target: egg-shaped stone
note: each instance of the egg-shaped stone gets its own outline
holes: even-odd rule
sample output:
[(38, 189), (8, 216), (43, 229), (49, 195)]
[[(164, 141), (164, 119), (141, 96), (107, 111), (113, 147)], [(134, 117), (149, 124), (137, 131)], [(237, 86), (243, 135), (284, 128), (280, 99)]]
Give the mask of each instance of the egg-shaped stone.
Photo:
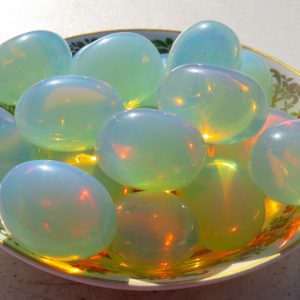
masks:
[(171, 48), (167, 61), (166, 72), (168, 73), (177, 67), (186, 64), (209, 64), (232, 69), (239, 69), (241, 65), (241, 46), (237, 35), (227, 26), (219, 22), (209, 20), (205, 20), (197, 23), (182, 32), (177, 38)]
[(116, 212), (118, 223), (116, 233), (112, 242), (109, 248), (109, 254), (117, 261), (128, 267), (136, 270), (144, 269), (169, 268), (183, 261), (192, 255), (199, 240), (199, 227), (195, 216), (188, 206), (184, 204), (180, 198), (174, 195), (157, 191), (146, 191), (131, 194), (123, 198), (116, 202)]
[(108, 118), (118, 112), (123, 110), (123, 105), (119, 97), (112, 87), (105, 83), (98, 80), (86, 77), (76, 76), (56, 76), (39, 82), (27, 90), (22, 96), (16, 107), (15, 116), (17, 125), (21, 133), (32, 143), (38, 146), (57, 151), (82, 151), (94, 147), (96, 137), (98, 133), (104, 125)]
[(38, 160), (26, 162), (15, 167), (6, 175), (1, 184), (0, 193), (0, 214), (5, 228), (15, 240), (28, 250), (39, 255), (64, 260), (71, 260), (88, 257), (98, 253), (109, 245), (115, 232), (116, 224), (115, 210), (110, 196), (104, 187), (94, 178), (85, 172), (62, 162)]
[(159, 52), (150, 41), (141, 35), (130, 32), (120, 32), (105, 36), (88, 45), (82, 49), (74, 56), (72, 64), (72, 72), (73, 74), (90, 76), (107, 82), (115, 88), (124, 102), (127, 108), (144, 107), (157, 107), (157, 99), (153, 96), (156, 92), (163, 74), (163, 64)]
[(158, 96), (159, 100), (159, 110), (171, 112), (184, 119), (192, 123), (201, 133), (206, 142), (214, 144), (233, 143), (246, 139), (256, 134), (261, 128), (265, 122), (268, 111), (268, 105), (263, 91), (259, 85), (251, 78), (240, 72), (226, 69), (209, 65), (185, 65), (177, 68), (170, 73), (161, 84)]
[(249, 166), (252, 179), (261, 190), (265, 194), (272, 199), (288, 205), (300, 205), (300, 187), (299, 183), (300, 169), (300, 120), (289, 120), (271, 127), (264, 132), (257, 140), (250, 155), (250, 162)]
[(179, 196), (184, 199), (184, 203), (191, 208), (196, 215), (199, 223), (200, 244), (212, 250), (223, 251), (238, 249), (247, 245), (260, 231), (264, 222), (265, 217), (264, 198), (263, 193), (253, 184), (247, 171), (234, 162), (222, 159), (213, 159), (208, 161), (200, 173), (196, 180), (191, 183), (188, 187), (178, 192)]
[(0, 45), (0, 102), (6, 104), (15, 105), (19, 98), (26, 89), (37, 82), (52, 76), (65, 74), (69, 71), (72, 55), (69, 47), (66, 41), (61, 37), (55, 33), (47, 31), (34, 31), (22, 34), (11, 39)]
[(199, 132), (190, 124), (182, 119), (170, 114), (153, 109), (134, 109), (127, 111), (118, 113), (107, 122), (103, 130), (99, 135), (96, 146), (96, 151), (99, 157), (99, 163), (104, 172), (116, 181), (122, 184), (139, 189), (152, 190), (173, 190), (187, 185), (194, 179), (200, 171), (204, 161), (205, 155), (205, 144)]

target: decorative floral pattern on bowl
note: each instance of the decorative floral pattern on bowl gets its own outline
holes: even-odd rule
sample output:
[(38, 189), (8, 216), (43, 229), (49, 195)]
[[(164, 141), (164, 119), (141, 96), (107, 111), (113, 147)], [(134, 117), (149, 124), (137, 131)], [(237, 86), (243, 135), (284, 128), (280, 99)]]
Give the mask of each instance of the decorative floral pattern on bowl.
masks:
[[(172, 289), (209, 284), (235, 277), (265, 265), (270, 262), (281, 257), (285, 254), (300, 247), (300, 208), (285, 206), (267, 198), (266, 203), (266, 210), (267, 218), (262, 232), (247, 246), (238, 250), (227, 252), (215, 252), (205, 249), (200, 249), (187, 261), (171, 269), (164, 268), (145, 273), (131, 270), (126, 265), (117, 263), (111, 259), (106, 251), (88, 259), (70, 262), (62, 262), (43, 257), (39, 257), (9, 239), (3, 227), (0, 232), (1, 247), (6, 251), (28, 263), (47, 272), (79, 282), (100, 286), (120, 289), (149, 290)], [(276, 59), (252, 48), (245, 46), (243, 47), (262, 55), (270, 67), (273, 77), (274, 87), (273, 106), (285, 111), (297, 117), (300, 115), (300, 73)], [(180, 32), (163, 30), (129, 30), (143, 35), (151, 41), (161, 53), (167, 53)], [(107, 31), (76, 36), (67, 39), (73, 54), (86, 45), (105, 35), (117, 31)], [(14, 107), (4, 107), (12, 112)]]

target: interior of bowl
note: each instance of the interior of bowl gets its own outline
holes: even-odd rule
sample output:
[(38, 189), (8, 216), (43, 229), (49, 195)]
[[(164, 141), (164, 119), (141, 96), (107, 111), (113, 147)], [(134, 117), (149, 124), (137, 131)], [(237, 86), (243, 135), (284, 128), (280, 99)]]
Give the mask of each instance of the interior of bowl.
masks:
[[(76, 281), (106, 287), (124, 289), (137, 289), (146, 290), (171, 289), (208, 284), (238, 276), (264, 265), (299, 247), (300, 243), (300, 209), (295, 207), (283, 205), (266, 198), (266, 219), (262, 232), (249, 244), (241, 249), (225, 252), (216, 252), (201, 247), (187, 261), (173, 268), (164, 267), (150, 271), (134, 270), (124, 264), (115, 262), (106, 251), (84, 260), (65, 262), (58, 261), (50, 258), (40, 257), (22, 247), (9, 238), (5, 230), (1, 227), (0, 236), (1, 246), (6, 251), (32, 265), (50, 273)], [(296, 117), (300, 114), (300, 73), (276, 59), (249, 47), (244, 47), (264, 57), (270, 68), (273, 77), (274, 87), (273, 106), (285, 111)], [(151, 41), (161, 53), (167, 53), (180, 32), (165, 30), (129, 30), (143, 35)], [(74, 55), (81, 48), (102, 36), (117, 31), (107, 31), (78, 36), (66, 39)], [(10, 106), (5, 108), (12, 109)]]

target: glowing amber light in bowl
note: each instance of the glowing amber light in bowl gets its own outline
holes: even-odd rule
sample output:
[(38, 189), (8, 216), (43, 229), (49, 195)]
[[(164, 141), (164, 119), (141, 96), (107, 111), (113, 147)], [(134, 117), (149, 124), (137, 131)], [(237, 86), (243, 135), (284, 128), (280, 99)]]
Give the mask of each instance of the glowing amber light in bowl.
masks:
[(116, 208), (118, 224), (116, 234), (109, 248), (110, 255), (117, 261), (124, 265), (128, 266), (132, 269), (154, 269), (160, 267), (170, 267), (183, 261), (191, 255), (197, 244), (198, 240), (198, 225), (194, 215), (187, 206), (181, 203), (181, 199), (174, 195), (162, 192), (151, 191), (139, 192), (128, 195), (116, 202)]
[(200, 244), (212, 250), (223, 250), (221, 251), (234, 250), (246, 246), (260, 231), (264, 222), (265, 216), (265, 211), (263, 197), (262, 193), (258, 190), (252, 182), (246, 170), (233, 161), (221, 159), (210, 159), (200, 173), (198, 177), (192, 184), (178, 192), (180, 197), (184, 199), (184, 203), (191, 207), (196, 214), (200, 230)]
[(143, 190), (174, 190), (187, 185), (196, 177), (204, 163), (205, 153), (205, 145), (200, 133), (190, 124), (182, 119), (176, 116), (153, 109), (134, 109), (127, 111), (118, 113), (107, 122), (102, 132), (100, 132), (96, 145), (96, 153), (100, 157), (99, 164), (102, 170), (114, 180), (123, 185)]

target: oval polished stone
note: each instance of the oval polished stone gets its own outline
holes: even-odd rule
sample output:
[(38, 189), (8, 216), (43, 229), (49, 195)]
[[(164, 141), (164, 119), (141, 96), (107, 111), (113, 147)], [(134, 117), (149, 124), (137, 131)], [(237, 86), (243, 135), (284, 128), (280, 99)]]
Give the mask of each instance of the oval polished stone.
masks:
[(272, 103), (273, 89), (272, 76), (269, 67), (262, 57), (255, 53), (251, 51), (247, 50), (242, 50), (242, 63), (240, 71), (246, 74), (251, 77), (260, 85), (264, 92), (270, 107)]
[(186, 65), (177, 68), (170, 73), (162, 83), (158, 94), (160, 110), (174, 113), (178, 116), (192, 123), (201, 133), (206, 142), (214, 144), (231, 143), (237, 142), (248, 138), (256, 134), (261, 128), (265, 122), (268, 110), (268, 105), (263, 91), (255, 81), (246, 75), (239, 72), (209, 65)]
[(17, 104), (15, 114), (17, 125), (20, 131), (29, 141), (38, 146), (58, 151), (82, 151), (94, 147), (96, 137), (98, 133), (104, 125), (108, 118), (118, 112), (123, 110), (123, 104), (114, 90), (107, 84), (98, 80), (90, 78), (78, 76), (56, 76), (40, 82), (33, 86), (24, 93)]
[(152, 109), (133, 109), (128, 111), (119, 113), (109, 120), (104, 128), (97, 141), (96, 148), (96, 152), (98, 153), (100, 166), (105, 173), (121, 184), (139, 189), (152, 190), (173, 190), (188, 185), (198, 174), (203, 164), (205, 156), (205, 144), (200, 134), (193, 126), (181, 119), (173, 115)]
[(168, 268), (181, 262), (190, 257), (198, 242), (198, 225), (195, 216), (189, 208), (181, 202), (180, 198), (174, 195), (162, 192), (154, 191), (145, 191), (131, 194), (123, 198), (116, 202), (116, 212), (118, 224), (115, 236), (109, 248), (109, 253), (113, 258), (129, 268), (139, 269)]
[(239, 69), (241, 64), (241, 46), (238, 37), (230, 28), (223, 24), (215, 21), (206, 20), (198, 22), (182, 32), (177, 38), (172, 46), (168, 57), (166, 69), (167, 74), (177, 67), (186, 64), (209, 64), (232, 69)]
[(72, 73), (80, 75), (84, 75), (105, 81), (112, 85), (117, 91), (124, 102), (126, 108), (145, 107), (157, 107), (157, 99), (152, 95), (156, 92), (163, 74), (163, 64), (159, 52), (149, 40), (139, 34), (128, 32), (120, 32), (105, 36), (88, 45), (82, 49), (74, 56), (72, 66)]
[(214, 159), (208, 161), (195, 181), (190, 185), (177, 193), (192, 210), (196, 214), (199, 224), (200, 244), (212, 250), (223, 251), (238, 249), (244, 246), (252, 240), (260, 231), (264, 222), (265, 217), (264, 198), (262, 192), (253, 184), (247, 171), (232, 161), (220, 159)]
[(116, 224), (115, 210), (111, 198), (104, 187), (94, 178), (82, 170), (61, 162), (53, 161), (38, 160), (23, 163), (14, 168), (6, 175), (1, 184), (0, 195), (0, 214), (6, 229), (14, 239), (28, 250), (42, 256), (57, 258), (63, 260), (72, 260), (95, 255), (108, 246), (112, 239), (115, 232)]
[(64, 74), (69, 70), (72, 56), (70, 49), (66, 41), (58, 35), (52, 32), (46, 31), (34, 31), (22, 34), (11, 39), (0, 45), (0, 102), (12, 105), (15, 105), (19, 98), (25, 90), (35, 83), (43, 79), (53, 76)]
[(300, 205), (300, 187), (299, 183), (300, 173), (300, 120), (289, 120), (272, 127), (271, 127), (262, 134), (254, 146), (250, 156), (250, 172), (253, 180), (260, 189), (268, 196), (273, 199), (288, 205)]

